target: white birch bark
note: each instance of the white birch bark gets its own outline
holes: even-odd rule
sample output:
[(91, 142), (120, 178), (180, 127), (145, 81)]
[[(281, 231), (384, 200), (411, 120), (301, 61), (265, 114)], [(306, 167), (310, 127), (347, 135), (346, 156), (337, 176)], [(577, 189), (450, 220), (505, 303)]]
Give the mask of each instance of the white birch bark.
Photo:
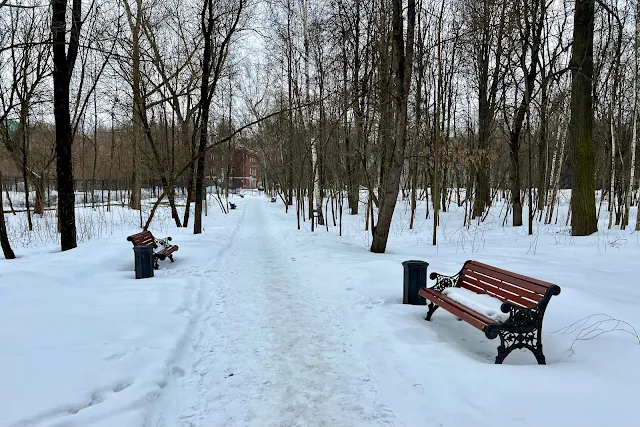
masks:
[[(626, 217), (625, 226), (629, 221), (631, 200), (635, 175), (635, 163), (637, 139), (638, 113), (638, 93), (639, 63), (640, 35), (640, 2), (637, 2), (636, 7), (635, 25), (634, 56), (635, 61), (634, 86), (634, 107), (633, 130), (631, 145), (630, 177), (626, 203)], [(640, 209), (639, 207), (636, 221), (635, 230), (640, 232)]]
[[(316, 144), (315, 140), (312, 140), (311, 150), (314, 175), (313, 189), (315, 202), (315, 206), (319, 219), (323, 215), (322, 210), (323, 200), (322, 195), (320, 189), (320, 170), (318, 166), (317, 153)], [(318, 222), (322, 225), (322, 220)]]
[(615, 153), (616, 141), (614, 125), (614, 103), (612, 100), (611, 110), (610, 128), (611, 138), (611, 160), (610, 169), (611, 167), (610, 181), (609, 204), (608, 209), (610, 214), (609, 218), (608, 229), (612, 229), (614, 210), (614, 202), (615, 180)]
[(568, 123), (561, 122), (558, 129), (558, 135), (556, 147), (557, 147), (554, 153), (554, 159), (553, 172), (551, 176), (552, 182), (552, 189), (550, 193), (550, 199), (548, 204), (549, 208), (545, 220), (545, 224), (550, 224), (552, 220), (558, 192), (559, 183), (562, 171), (566, 141)]

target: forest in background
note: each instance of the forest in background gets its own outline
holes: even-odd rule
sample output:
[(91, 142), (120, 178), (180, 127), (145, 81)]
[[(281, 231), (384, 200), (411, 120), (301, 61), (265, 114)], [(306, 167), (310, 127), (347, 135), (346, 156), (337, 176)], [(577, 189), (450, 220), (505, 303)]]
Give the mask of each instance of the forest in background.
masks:
[[(35, 192), (33, 207), (25, 197), (27, 214), (42, 215), (47, 204), (46, 187), (55, 186), (61, 249), (77, 246), (74, 180), (81, 179), (85, 189), (108, 192), (126, 189), (128, 208), (140, 211), (143, 183), (160, 183), (156, 206), (166, 198), (176, 225), (202, 232), (203, 191), (214, 175), (228, 196), (228, 168), (230, 156), (238, 146), (251, 151), (260, 165), (264, 188), (280, 198), (286, 209), (295, 204), (297, 219), (316, 216), (319, 225), (324, 224), (323, 208), (329, 200), (350, 215), (365, 210), (372, 235), (371, 251), (384, 253), (398, 196), (410, 201), (412, 228), (418, 201), (427, 199), (433, 219), (433, 244), (437, 243), (438, 215), (453, 203), (466, 207), (465, 224), (485, 219), (497, 197), (508, 197), (511, 226), (527, 226), (532, 234), (533, 221), (551, 222), (561, 188), (571, 188), (571, 226), (573, 236), (593, 234), (603, 205), (611, 227), (629, 227), (631, 208), (638, 203), (636, 166), (639, 8), (630, 2), (582, 0), (469, 0), (447, 1), (384, 0), (284, 1), (211, 0), (173, 1), (109, 0), (102, 2), (0, 0), (0, 175), (23, 181), (22, 190)], [(12, 257), (11, 249), (0, 214), (0, 235), (5, 257)], [(176, 187), (184, 189), (187, 207), (181, 216), (176, 206)]]

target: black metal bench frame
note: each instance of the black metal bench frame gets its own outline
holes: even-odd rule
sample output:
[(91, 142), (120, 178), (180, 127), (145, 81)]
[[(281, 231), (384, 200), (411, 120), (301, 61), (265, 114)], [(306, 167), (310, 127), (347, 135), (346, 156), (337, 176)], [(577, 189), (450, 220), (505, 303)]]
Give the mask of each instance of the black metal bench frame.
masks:
[[(173, 255), (174, 252), (178, 251), (179, 247), (176, 245), (172, 245), (168, 242), (172, 241), (171, 237), (156, 239), (150, 231), (144, 231), (127, 237), (127, 241), (131, 241), (134, 246), (145, 245), (149, 245), (153, 247), (154, 251), (154, 269), (159, 269), (159, 261), (163, 261), (168, 258), (172, 263), (174, 262)], [(162, 250), (156, 251), (158, 247), (162, 247)]]
[[(539, 364), (546, 364), (542, 346), (542, 328), (545, 311), (552, 296), (560, 294), (561, 290), (559, 286), (474, 261), (468, 260), (464, 265), (460, 272), (452, 276), (447, 276), (436, 273), (430, 273), (430, 280), (436, 280), (434, 287), (421, 289), (418, 294), (428, 300), (428, 312), (425, 320), (430, 321), (434, 312), (441, 307), (482, 331), (488, 339), (501, 338), (495, 363), (500, 365), (513, 350), (525, 348), (531, 351)], [(481, 294), (486, 294), (502, 300), (501, 311), (509, 314), (508, 320), (501, 322), (491, 319), (451, 299), (441, 292), (450, 287), (463, 287)]]

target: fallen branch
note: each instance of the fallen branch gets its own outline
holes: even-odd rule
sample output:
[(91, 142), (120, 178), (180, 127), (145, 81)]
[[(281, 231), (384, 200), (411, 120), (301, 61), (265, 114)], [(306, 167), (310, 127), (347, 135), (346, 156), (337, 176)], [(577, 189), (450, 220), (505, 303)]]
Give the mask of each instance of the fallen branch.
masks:
[[(565, 335), (571, 335), (578, 332), (568, 350), (572, 355), (574, 352), (573, 347), (577, 341), (584, 341), (593, 339), (605, 333), (617, 331), (621, 331), (633, 335), (640, 345), (640, 336), (634, 327), (626, 321), (616, 319), (606, 314), (598, 313), (583, 318), (567, 326), (552, 332), (552, 335), (558, 333)], [(603, 316), (604, 319), (594, 321), (593, 323), (589, 323), (591, 319), (598, 316)], [(630, 329), (625, 329), (625, 326), (628, 326)]]

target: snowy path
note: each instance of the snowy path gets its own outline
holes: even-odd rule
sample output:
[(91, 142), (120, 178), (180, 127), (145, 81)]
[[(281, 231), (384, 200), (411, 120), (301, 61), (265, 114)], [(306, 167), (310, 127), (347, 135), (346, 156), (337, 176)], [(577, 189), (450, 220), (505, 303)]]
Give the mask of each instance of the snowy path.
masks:
[(197, 274), (204, 279), (200, 311), (196, 326), (172, 372), (174, 377), (167, 385), (149, 424), (155, 427), (190, 426), (347, 426), (398, 425), (393, 413), (377, 403), (377, 393), (365, 362), (352, 347), (339, 310), (302, 274), (304, 266), (295, 260), (295, 254), (286, 252), (287, 244), (271, 227), (262, 202), (248, 199), (241, 223), (227, 251), (215, 262)]

